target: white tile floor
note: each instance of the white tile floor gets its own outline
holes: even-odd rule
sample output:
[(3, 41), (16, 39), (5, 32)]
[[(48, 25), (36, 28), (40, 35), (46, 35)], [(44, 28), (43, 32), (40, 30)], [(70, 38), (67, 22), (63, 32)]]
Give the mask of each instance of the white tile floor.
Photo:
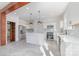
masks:
[[(56, 55), (54, 56), (59, 56), (59, 50), (58, 49), (55, 41), (47, 41), (48, 46), (48, 50), (46, 47), (47, 46), (42, 46), (42, 47), (32, 44), (26, 43), (26, 41), (24, 40), (22, 40), (17, 42), (13, 42), (9, 44), (8, 44), (5, 46), (1, 46), (0, 49), (0, 56), (52, 56)], [(40, 50), (40, 48), (41, 48), (41, 49)], [(54, 53), (55, 54), (53, 54), (53, 53)]]
[(51, 53), (55, 56), (60, 56), (60, 53), (59, 48), (56, 42), (57, 41), (52, 40), (48, 40), (47, 42), (49, 50), (50, 55)]
[(1, 46), (0, 49), (0, 56), (42, 56), (43, 55), (40, 50), (40, 47), (35, 45), (30, 44), (26, 44), (26, 41), (22, 40), (23, 41), (13, 42), (5, 46)]

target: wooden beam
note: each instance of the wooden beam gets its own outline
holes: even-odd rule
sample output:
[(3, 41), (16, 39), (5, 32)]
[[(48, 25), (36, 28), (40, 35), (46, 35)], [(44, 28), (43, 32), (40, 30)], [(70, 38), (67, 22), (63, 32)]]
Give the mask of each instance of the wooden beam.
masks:
[(7, 6), (1, 10), (1, 12), (5, 12), (7, 14), (23, 6), (28, 4), (29, 3), (31, 2), (13, 2), (9, 4)]
[(0, 43), (1, 45), (5, 45), (6, 43), (6, 16), (5, 12), (1, 13), (0, 14), (0, 37), (1, 35), (0, 39)]
[(4, 12), (12, 6), (16, 4), (18, 2), (12, 2), (10, 3), (4, 7), (4, 8), (0, 10), (2, 12)]
[(30, 2), (13, 2), (7, 5), (7, 6), (0, 10), (0, 45), (5, 45), (6, 43), (6, 14), (7, 14), (23, 6), (29, 3)]
[[(1, 32), (1, 10), (0, 12), (0, 34)], [(0, 41), (1, 39), (1, 33), (0, 35)]]

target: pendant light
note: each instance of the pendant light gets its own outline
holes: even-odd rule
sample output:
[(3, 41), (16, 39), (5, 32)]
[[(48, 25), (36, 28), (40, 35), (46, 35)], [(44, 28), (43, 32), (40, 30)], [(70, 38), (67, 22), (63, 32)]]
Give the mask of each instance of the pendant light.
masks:
[(39, 18), (38, 22), (36, 23), (41, 24), (43, 22), (39, 20), (41, 20), (40, 15), (40, 10), (38, 10)]
[(29, 16), (30, 20), (29, 24), (33, 24), (32, 17), (32, 13), (30, 13), (30, 18)]

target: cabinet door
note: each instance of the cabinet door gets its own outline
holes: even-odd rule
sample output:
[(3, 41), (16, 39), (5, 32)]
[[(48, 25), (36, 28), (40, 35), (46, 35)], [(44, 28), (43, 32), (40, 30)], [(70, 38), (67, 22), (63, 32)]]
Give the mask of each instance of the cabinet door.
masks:
[(12, 22), (10, 24), (10, 41), (15, 41), (15, 24), (16, 23)]

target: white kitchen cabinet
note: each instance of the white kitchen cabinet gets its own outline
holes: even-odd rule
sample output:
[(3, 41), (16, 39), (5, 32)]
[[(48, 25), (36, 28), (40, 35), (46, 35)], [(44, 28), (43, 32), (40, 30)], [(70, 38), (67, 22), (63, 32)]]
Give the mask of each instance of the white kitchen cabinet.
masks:
[(70, 36), (66, 36), (62, 37), (61, 35), (61, 40), (62, 38), (61, 43), (61, 55), (64, 56), (79, 56), (79, 38), (77, 37)]

